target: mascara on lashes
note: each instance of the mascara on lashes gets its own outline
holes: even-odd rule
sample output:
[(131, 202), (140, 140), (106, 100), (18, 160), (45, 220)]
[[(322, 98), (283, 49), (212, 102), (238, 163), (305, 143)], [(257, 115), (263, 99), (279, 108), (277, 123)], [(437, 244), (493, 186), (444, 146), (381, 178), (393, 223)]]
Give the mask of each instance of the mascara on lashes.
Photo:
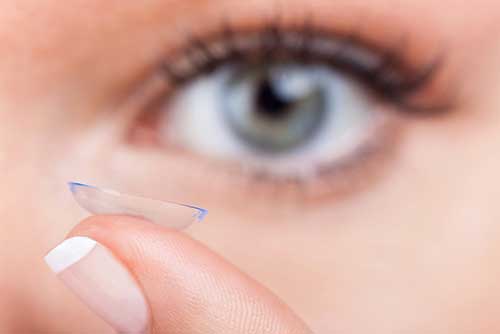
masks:
[(186, 46), (177, 50), (162, 63), (161, 69), (167, 81), (174, 87), (182, 85), (199, 76), (210, 73), (227, 63), (234, 63), (251, 66), (257, 64), (267, 65), (275, 63), (314, 63), (326, 65), (334, 70), (345, 72), (369, 88), (379, 97), (398, 106), (401, 110), (413, 112), (440, 110), (444, 108), (423, 102), (416, 103), (410, 101), (410, 97), (424, 88), (435, 78), (444, 62), (443, 57), (439, 56), (420, 66), (411, 66), (405, 62), (404, 56), (407, 39), (403, 39), (390, 47), (383, 47), (367, 41), (358, 33), (341, 34), (315, 27), (313, 23), (309, 21), (300, 27), (286, 27), (278, 23), (266, 25), (258, 29), (240, 31), (226, 24), (215, 33), (210, 34), (205, 37), (190, 35), (186, 38)]

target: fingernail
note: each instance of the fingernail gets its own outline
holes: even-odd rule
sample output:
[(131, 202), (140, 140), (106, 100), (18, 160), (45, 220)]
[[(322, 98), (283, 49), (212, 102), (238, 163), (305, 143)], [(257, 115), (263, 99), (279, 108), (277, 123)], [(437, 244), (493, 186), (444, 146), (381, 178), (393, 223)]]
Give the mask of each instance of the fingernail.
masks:
[(90, 238), (77, 236), (67, 239), (49, 252), (45, 257), (45, 261), (52, 270), (86, 305), (107, 322), (117, 331), (121, 333), (143, 333), (147, 330), (148, 316), (148, 307), (141, 291), (136, 282), (129, 272), (108, 249)]

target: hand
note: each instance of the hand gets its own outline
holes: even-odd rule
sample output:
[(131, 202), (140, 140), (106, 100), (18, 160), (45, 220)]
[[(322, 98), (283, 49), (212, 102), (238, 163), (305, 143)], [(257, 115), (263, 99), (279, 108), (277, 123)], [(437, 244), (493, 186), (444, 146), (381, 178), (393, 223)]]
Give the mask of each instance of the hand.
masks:
[(94, 216), (83, 221), (70, 233), (68, 238), (46, 256), (46, 261), (64, 283), (71, 289), (92, 309), (119, 333), (238, 334), (263, 333), (282, 334), (305, 334), (311, 332), (303, 322), (275, 295), (206, 247), (184, 234), (155, 225), (137, 218), (122, 216)]

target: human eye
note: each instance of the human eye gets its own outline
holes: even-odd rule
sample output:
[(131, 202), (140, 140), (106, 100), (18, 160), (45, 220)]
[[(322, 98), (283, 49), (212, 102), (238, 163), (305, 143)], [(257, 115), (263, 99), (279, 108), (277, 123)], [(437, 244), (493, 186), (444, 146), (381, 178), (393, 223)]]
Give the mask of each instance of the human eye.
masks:
[(277, 17), (272, 23), (267, 22), (250, 28), (226, 23), (209, 32), (189, 36), (182, 45), (168, 55), (160, 67), (159, 72), (166, 84), (161, 102), (140, 116), (140, 133), (154, 139), (147, 142), (157, 148), (194, 156), (215, 174), (225, 170), (232, 170), (224, 176), (267, 193), (270, 188), (274, 195), (282, 189), (298, 194), (307, 193), (308, 197), (351, 193), (367, 180), (380, 178), (398, 144), (402, 130), (409, 116), (426, 115), (445, 110), (444, 105), (431, 98), (417, 98), (434, 80), (444, 60), (436, 52), (422, 62), (407, 61), (402, 41), (381, 45), (364, 38), (361, 33), (351, 31), (340, 33), (316, 24), (310, 20), (297, 24), (283, 23)]

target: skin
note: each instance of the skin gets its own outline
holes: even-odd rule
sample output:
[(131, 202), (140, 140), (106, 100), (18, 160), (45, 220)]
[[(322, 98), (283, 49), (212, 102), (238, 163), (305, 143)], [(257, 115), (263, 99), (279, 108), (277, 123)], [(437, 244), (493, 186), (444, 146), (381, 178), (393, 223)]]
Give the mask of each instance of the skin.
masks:
[[(457, 108), (441, 116), (406, 120), (396, 150), (374, 183), (346, 195), (296, 201), (270, 194), (258, 198), (231, 177), (197, 163), (196, 157), (181, 155), (165, 148), (140, 149), (124, 137), (133, 122), (127, 113), (136, 103), (135, 97), (167, 50), (182, 42), (178, 27), (199, 31), (221, 18), (221, 7), (237, 22), (245, 19), (250, 26), (276, 9), (268, 1), (254, 0), (244, 5), (228, 0), (207, 1), (153, 0), (137, 2), (73, 0), (70, 5), (48, 0), (22, 0), (0, 4), (0, 181), (0, 212), (3, 218), (0, 224), (0, 310), (0, 333), (107, 333), (113, 330), (88, 310), (57, 279), (43, 263), (43, 255), (72, 231), (72, 235), (87, 235), (108, 246), (130, 271), (138, 275), (157, 322), (152, 327), (157, 332), (190, 333), (188, 327), (172, 327), (171, 319), (161, 317), (164, 300), (153, 296), (176, 297), (158, 282), (144, 282), (140, 274), (155, 256), (175, 251), (212, 262), (211, 274), (223, 278), (234, 274), (237, 279), (227, 284), (251, 297), (252, 293), (269, 306), (268, 316), (281, 323), (286, 332), (308, 333), (309, 329), (318, 333), (500, 333), (500, 264), (500, 215), (497, 176), (500, 165), (500, 102), (498, 91), (500, 84), (500, 4), (494, 0), (460, 1), (340, 1), (315, 0), (313, 5), (300, 0), (287, 1), (285, 14), (299, 19), (307, 8), (319, 21), (336, 29), (354, 26), (359, 17), (365, 17), (371, 38), (389, 41), (401, 27), (410, 32), (414, 42), (411, 56), (420, 59), (440, 45), (447, 45), (446, 79), (429, 94), (441, 95), (457, 87)], [(85, 215), (68, 194), (65, 181), (77, 179), (155, 197), (202, 204), (211, 211), (205, 223), (194, 227), (184, 234), (143, 225), (126, 217), (97, 217), (74, 227)], [(172, 268), (165, 262), (146, 268), (155, 273), (175, 274), (184, 267)], [(127, 246), (138, 242), (143, 252), (131, 258)], [(217, 332), (217, 322), (209, 317), (206, 333)], [(152, 246), (157, 237), (167, 246), (159, 249)], [(169, 247), (171, 240), (181, 243), (180, 251)], [(181, 311), (185, 308), (181, 300), (173, 307)], [(203, 26), (198, 18), (207, 17)]]

